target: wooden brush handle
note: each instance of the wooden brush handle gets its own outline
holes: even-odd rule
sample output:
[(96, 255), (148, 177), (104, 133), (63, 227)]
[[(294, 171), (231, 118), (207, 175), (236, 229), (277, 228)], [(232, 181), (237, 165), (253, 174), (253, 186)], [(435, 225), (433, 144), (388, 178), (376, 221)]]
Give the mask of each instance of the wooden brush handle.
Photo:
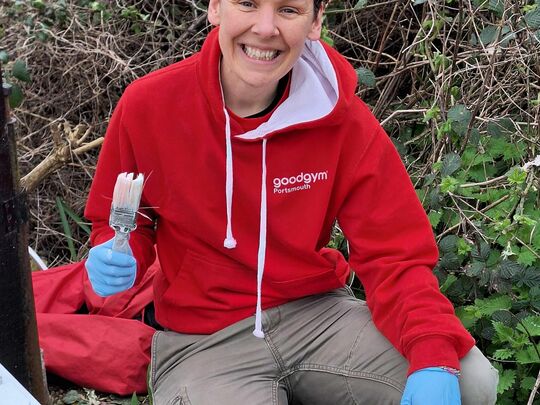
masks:
[(113, 242), (112, 250), (118, 252), (127, 254), (131, 255), (131, 251), (129, 245), (129, 231), (128, 233), (120, 232), (116, 232), (115, 235)]

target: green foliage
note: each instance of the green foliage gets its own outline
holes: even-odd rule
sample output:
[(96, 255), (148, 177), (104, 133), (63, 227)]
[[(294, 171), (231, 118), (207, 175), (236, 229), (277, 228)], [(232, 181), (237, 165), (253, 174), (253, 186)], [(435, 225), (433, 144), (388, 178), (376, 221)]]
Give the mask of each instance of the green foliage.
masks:
[(357, 68), (356, 71), (357, 76), (360, 83), (365, 85), (369, 87), (375, 87), (376, 83), (376, 79), (374, 73), (370, 70), (366, 68)]
[[(465, 7), (459, 16), (457, 1), (429, 2), (425, 0), (414, 0), (399, 19), (412, 25), (401, 32), (391, 25), (369, 31), (360, 22), (359, 16), (376, 12), (375, 2), (339, 0), (331, 3), (324, 20), (321, 39), (343, 51), (344, 36), (363, 45), (345, 54), (355, 65), (361, 95), (389, 96), (380, 115), (385, 116), (397, 110), (418, 110), (424, 115), (397, 115), (389, 132), (411, 174), (439, 245), (440, 259), (434, 271), (442, 289), (456, 307), (456, 313), (500, 372), (499, 404), (525, 403), (540, 368), (539, 348), (540, 338), (540, 248), (539, 167), (524, 168), (524, 164), (539, 154), (537, 127), (530, 124), (537, 115), (540, 97), (534, 81), (535, 58), (526, 58), (538, 50), (540, 39), (540, 0), (521, 2), (519, 6), (503, 0), (472, 0), (472, 8)], [(50, 32), (64, 32), (70, 24), (69, 13), (77, 12), (79, 28), (104, 26), (110, 23), (125, 28), (126, 43), (142, 54), (144, 44), (153, 42), (155, 30), (162, 24), (152, 6), (139, 1), (33, 0), (9, 2), (5, 10), (13, 20), (23, 24), (27, 43), (41, 49), (58, 46)], [(0, 49), (0, 57), (5, 73), (3, 80), (11, 85), (10, 105), (17, 108), (24, 102), (24, 93), (35, 84), (39, 70), (24, 49)], [(71, 259), (77, 259), (77, 244), (72, 235), (74, 225), (87, 234), (89, 229), (82, 219), (61, 199), (56, 199), (57, 210)], [(335, 225), (329, 245), (348, 255), (347, 242), (339, 227)], [(497, 92), (498, 85), (510, 94), (527, 93), (526, 101), (510, 103)], [(205, 12), (201, 1), (182, 3), (181, 8)], [(346, 25), (347, 20), (359, 24), (345, 35), (335, 28)], [(112, 54), (127, 60), (133, 56), (128, 49)], [(511, 78), (526, 84), (532, 76), (528, 87), (513, 88)], [(186, 30), (190, 21), (181, 21), (172, 30)], [(504, 79), (501, 84), (489, 73), (498, 69)], [(380, 49), (378, 56), (361, 54), (366, 49)], [(375, 43), (364, 43), (373, 32), (380, 36)], [(452, 31), (468, 25), (469, 30), (450, 37)], [(481, 80), (474, 80), (474, 70), (483, 68)], [(380, 17), (389, 21), (394, 5), (390, 4), (390, 12)], [(141, 64), (154, 69), (152, 57)], [(106, 76), (98, 79), (113, 82), (122, 80)], [(125, 74), (133, 74), (133, 65), (126, 65)], [(178, 46), (174, 37), (164, 48)], [(359, 61), (368, 62), (371, 69), (358, 66)], [(494, 101), (488, 106), (481, 103), (490, 96)], [(66, 400), (80, 401), (76, 392)], [(411, 18), (413, 9), (418, 11), (418, 20)], [(0, 26), (0, 39), (6, 33), (5, 28)], [(367, 104), (375, 105), (378, 100), (371, 98)], [(407, 43), (398, 42), (406, 36)], [(485, 83), (486, 92), (479, 91)]]

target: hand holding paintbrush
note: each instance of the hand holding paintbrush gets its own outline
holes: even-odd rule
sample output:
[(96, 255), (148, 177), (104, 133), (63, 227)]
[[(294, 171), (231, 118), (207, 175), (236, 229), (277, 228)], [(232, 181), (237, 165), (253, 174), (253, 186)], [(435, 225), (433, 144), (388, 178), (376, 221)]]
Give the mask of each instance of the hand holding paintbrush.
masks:
[(122, 173), (118, 175), (114, 189), (109, 220), (109, 224), (115, 232), (115, 237), (100, 245), (93, 247), (90, 251), (88, 259), (85, 264), (90, 282), (95, 292), (101, 296), (107, 296), (124, 291), (132, 287), (136, 279), (137, 264), (129, 246), (129, 234), (136, 229), (136, 216), (140, 201), (143, 184), (143, 174), (134, 177), (133, 173)]

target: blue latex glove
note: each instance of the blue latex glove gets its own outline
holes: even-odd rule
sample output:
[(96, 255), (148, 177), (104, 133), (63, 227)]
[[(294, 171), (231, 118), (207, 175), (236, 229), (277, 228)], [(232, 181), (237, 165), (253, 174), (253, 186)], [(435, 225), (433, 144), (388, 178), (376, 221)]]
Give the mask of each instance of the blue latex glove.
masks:
[(91, 285), (96, 294), (103, 297), (109, 296), (127, 290), (133, 286), (136, 278), (137, 263), (130, 249), (128, 254), (112, 251), (113, 239), (94, 247), (90, 250), (88, 258), (85, 265)]
[(439, 367), (431, 367), (418, 370), (410, 375), (407, 380), (400, 405), (461, 405), (461, 398), (458, 380), (457, 376)]

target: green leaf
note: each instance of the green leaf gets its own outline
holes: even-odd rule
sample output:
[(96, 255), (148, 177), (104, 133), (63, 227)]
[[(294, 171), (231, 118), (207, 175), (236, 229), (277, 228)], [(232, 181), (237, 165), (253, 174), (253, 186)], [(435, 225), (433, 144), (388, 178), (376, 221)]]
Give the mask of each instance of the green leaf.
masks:
[(457, 277), (455, 275), (451, 274), (446, 278), (446, 279), (442, 285), (440, 286), (440, 290), (444, 295), (448, 289), (453, 284), (457, 281)]
[(536, 9), (529, 12), (525, 15), (525, 21), (529, 27), (533, 29), (537, 29), (540, 28), (540, 8), (536, 8)]
[(536, 226), (538, 222), (538, 221), (534, 219), (527, 215), (521, 215), (517, 214), (513, 216), (514, 220), (515, 221), (522, 225), (526, 225), (532, 227)]
[(491, 137), (489, 141), (486, 151), (492, 158), (496, 158), (502, 156), (508, 148), (513, 146), (503, 137)]
[(429, 194), (429, 205), (432, 209), (437, 210), (440, 208), (443, 198), (443, 197), (440, 193), (440, 189), (436, 186)]
[[(524, 271), (518, 274), (514, 279), (514, 283), (519, 287), (525, 285), (531, 288), (540, 286), (540, 269), (535, 267), (529, 267)], [(540, 295), (537, 300), (540, 302)]]
[(448, 252), (442, 256), (439, 262), (439, 265), (443, 268), (449, 270), (457, 270), (459, 269), (461, 265), (461, 261), (459, 257), (454, 253), (452, 252)]
[(506, 174), (508, 180), (510, 184), (522, 184), (526, 181), (527, 177), (527, 173), (526, 171), (516, 167)]
[(79, 401), (83, 399), (83, 396), (76, 390), (70, 390), (63, 396), (62, 400), (64, 404), (69, 404), (67, 405), (75, 404)]
[(21, 60), (16, 60), (13, 65), (11, 73), (12, 73), (13, 77), (14, 77), (21, 81), (26, 82), (30, 82), (31, 80), (30, 76), (28, 72), (27, 67), (25, 62)]
[(506, 326), (510, 326), (510, 327), (514, 326), (515, 321), (514, 323), (515, 318), (513, 314), (508, 310), (498, 310), (493, 313), (491, 317), (493, 321), (499, 322), (505, 325)]
[(356, 72), (359, 82), (371, 88), (375, 87), (376, 83), (376, 79), (374, 73), (369, 69), (360, 67), (356, 69)]
[(440, 108), (437, 106), (435, 106), (426, 111), (424, 115), (423, 122), (428, 122), (433, 119), (438, 119), (440, 116)]
[(333, 47), (334, 46), (334, 42), (326, 25), (324, 25), (322, 26), (321, 35), (321, 40)]
[(441, 182), (440, 189), (442, 193), (450, 193), (455, 191), (458, 187), (460, 183), (456, 178), (449, 176), (447, 176), (443, 178)]
[(516, 329), (522, 332), (527, 333), (532, 336), (540, 336), (540, 316), (529, 316), (529, 317), (522, 319), (516, 327)]
[(514, 133), (516, 130), (512, 120), (507, 118), (503, 118), (498, 120), (488, 122), (487, 127), (487, 131), (489, 135), (494, 136), (500, 137)]
[(59, 197), (56, 197), (56, 202), (65, 236), (67, 240), (68, 247), (70, 252), (72, 261), (76, 261), (77, 256), (73, 240), (71, 229), (68, 222), (65, 211), (64, 204)]
[(472, 257), (480, 261), (486, 262), (487, 261), (489, 257), (491, 252), (491, 248), (490, 247), (485, 241), (482, 240), (478, 242), (479, 246), (475, 246), (473, 249), (472, 253)]
[(443, 237), (439, 243), (439, 249), (441, 253), (446, 253), (453, 252), (456, 250), (456, 246), (458, 241), (458, 237), (455, 235), (448, 235), (444, 237)]
[(503, 372), (499, 374), (499, 381), (497, 389), (497, 392), (499, 395), (511, 388), (516, 380), (516, 371), (512, 369), (508, 369), (510, 370), (503, 370)]
[(475, 300), (475, 305), (480, 313), (485, 316), (490, 316), (496, 311), (505, 309), (508, 310), (511, 308), (512, 304), (511, 298), (505, 295), (495, 295), (484, 299), (479, 299), (479, 298)]
[(523, 378), (520, 385), (522, 389), (527, 391), (530, 392), (533, 388), (535, 384), (536, 380), (537, 379), (531, 376), (526, 376), (528, 377)]
[(5, 51), (0, 51), (0, 62), (4, 63), (4, 64), (8, 62), (9, 60), (9, 56), (7, 52)]
[(498, 27), (496, 26), (491, 26), (491, 25), (486, 27), (481, 31), (480, 36), (480, 41), (483, 45), (487, 45), (493, 42), (497, 39), (497, 33)]
[(499, 373), (499, 384), (497, 387), (497, 394), (500, 394), (499, 395), (513, 387), (512, 386), (516, 381), (516, 371), (514, 370), (505, 370), (501, 373)]
[(505, 349), (500, 349), (496, 350), (493, 354), (493, 358), (497, 360), (506, 360), (510, 359), (514, 356), (514, 352), (513, 350), (508, 348), (503, 348)]
[(529, 298), (532, 306), (536, 308), (537, 310), (540, 309), (540, 285), (536, 285), (536, 286), (531, 287), (529, 291)]
[(436, 177), (436, 175), (435, 173), (431, 173), (427, 175), (424, 178), (423, 186), (426, 187), (432, 184)]
[(106, 5), (102, 3), (97, 1), (94, 1), (90, 3), (90, 9), (95, 12), (102, 11), (103, 11), (106, 9)]
[(497, 336), (497, 341), (501, 343), (508, 342), (513, 342), (515, 333), (513, 329), (510, 327), (505, 325), (500, 322), (493, 321), (492, 324)]
[(368, 0), (358, 0), (356, 4), (354, 5), (354, 9), (356, 10), (364, 8), (368, 3)]
[(63, 208), (68, 216), (72, 218), (76, 223), (87, 235), (91, 235), (91, 230), (89, 226), (85, 223), (85, 221), (65, 204), (64, 204)]
[(137, 396), (135, 392), (134, 392), (131, 398), (131, 405), (139, 405), (139, 401)]
[(459, 238), (457, 243), (458, 253), (460, 255), (466, 255), (473, 250), (471, 246), (465, 239), (461, 238)]
[(456, 314), (466, 329), (470, 329), (475, 325), (479, 318), (479, 317), (475, 316), (475, 311), (470, 309), (474, 307), (468, 307), (469, 309), (462, 307), (458, 307), (455, 311)]
[(442, 161), (441, 170), (441, 176), (443, 177), (450, 176), (461, 167), (461, 159), (459, 155), (455, 153), (449, 153), (444, 156)]
[(492, 11), (499, 16), (501, 16), (504, 12), (504, 0), (489, 0), (487, 7), (488, 9)]
[(428, 215), (429, 220), (432, 227), (432, 228), (436, 228), (439, 223), (442, 216), (442, 212), (441, 214), (440, 212), (431, 210)]
[(518, 263), (508, 260), (503, 260), (500, 265), (500, 271), (501, 277), (508, 279), (512, 279), (515, 275), (523, 271), (524, 271), (524, 267)]
[(470, 111), (466, 108), (466, 106), (459, 104), (458, 104), (454, 106), (448, 111), (448, 119), (453, 122), (458, 122), (466, 124), (470, 121), (471, 117), (472, 116)]
[(429, 0), (414, 0), (413, 6), (414, 4), (414, 6), (423, 4), (427, 2)]
[(11, 84), (11, 91), (9, 97), (9, 103), (11, 108), (15, 108), (19, 107), (22, 103), (24, 99), (24, 94), (23, 96), (22, 88), (17, 84)]
[(471, 264), (466, 267), (465, 272), (467, 276), (471, 277), (475, 277), (479, 275), (486, 267), (486, 266), (485, 262), (477, 261), (473, 261)]
[(536, 260), (537, 259), (535, 255), (528, 249), (524, 247), (523, 247), (520, 252), (517, 258), (517, 262), (522, 265), (527, 266), (532, 266)]
[(518, 352), (517, 352), (515, 356), (518, 363), (523, 364), (534, 364), (539, 362), (540, 360), (536, 351), (532, 345), (528, 345), (526, 348)]

